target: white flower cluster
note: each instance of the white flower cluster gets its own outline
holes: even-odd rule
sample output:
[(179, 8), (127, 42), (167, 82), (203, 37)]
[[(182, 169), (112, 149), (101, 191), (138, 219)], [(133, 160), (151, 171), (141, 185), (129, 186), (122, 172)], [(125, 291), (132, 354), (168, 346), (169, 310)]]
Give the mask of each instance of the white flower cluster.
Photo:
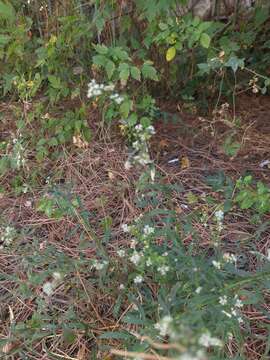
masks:
[(109, 92), (114, 91), (115, 86), (113, 84), (107, 85), (102, 84), (98, 84), (95, 79), (92, 79), (90, 83), (88, 85), (88, 90), (87, 97), (89, 98), (96, 97), (101, 95), (105, 92)]
[(15, 228), (10, 226), (7, 226), (3, 229), (1, 229), (1, 233), (0, 242), (2, 243), (1, 247), (6, 246), (12, 245), (11, 244), (16, 236), (16, 232)]
[(219, 261), (213, 260), (212, 263), (215, 268), (219, 270), (221, 269), (222, 265), (224, 265), (224, 263), (232, 263), (236, 265), (237, 261), (237, 256), (233, 254), (229, 253), (224, 253), (223, 256), (223, 261)]
[(14, 138), (13, 141), (13, 152), (11, 161), (14, 163), (14, 167), (18, 169), (23, 166), (24, 166), (26, 161), (24, 157), (24, 146), (23, 148), (21, 141), (16, 138)]
[(134, 252), (130, 258), (130, 260), (134, 265), (138, 265), (141, 260), (143, 256), (143, 255), (140, 254), (136, 251), (134, 251)]
[(54, 272), (52, 275), (53, 279), (54, 280), (45, 282), (42, 288), (42, 290), (47, 296), (51, 296), (56, 288), (59, 284), (62, 279), (62, 274), (58, 272)]
[(173, 320), (171, 316), (167, 315), (168, 316), (164, 316), (159, 322), (154, 325), (155, 329), (158, 330), (161, 336), (165, 336), (170, 334), (170, 332)]
[(122, 230), (124, 233), (128, 233), (130, 231), (130, 227), (126, 224), (122, 224), (121, 226)]
[(137, 284), (144, 282), (143, 281), (143, 277), (141, 275), (137, 275), (134, 279), (134, 283)]
[(118, 93), (113, 93), (115, 94), (110, 95), (110, 99), (114, 101), (117, 105), (119, 105), (124, 101), (124, 97), (119, 95)]
[(220, 232), (223, 228), (224, 212), (221, 210), (219, 210), (215, 212), (215, 215), (214, 213), (217, 223), (217, 230)]
[[(90, 98), (96, 97), (100, 96), (105, 93), (112, 92), (115, 90), (115, 85), (113, 84), (106, 85), (101, 83), (102, 84), (97, 83), (95, 79), (92, 79), (90, 83), (88, 85), (88, 90), (87, 97)], [(119, 105), (124, 101), (124, 97), (120, 95), (117, 92), (110, 95), (109, 98), (113, 101), (118, 105)]]
[(157, 271), (163, 276), (165, 276), (170, 269), (170, 267), (165, 265), (163, 265), (159, 267), (158, 266)]
[(219, 270), (221, 269), (221, 263), (215, 260), (213, 260), (212, 263), (215, 268)]
[(219, 347), (223, 346), (223, 342), (219, 339), (211, 336), (212, 335), (208, 332), (207, 332), (203, 334), (202, 334), (198, 341), (200, 345), (205, 347), (207, 348), (213, 346), (219, 346)]
[(224, 253), (223, 258), (224, 261), (228, 263), (232, 263), (236, 264), (237, 262), (237, 258), (234, 254), (228, 253)]
[[(241, 318), (240, 310), (244, 305), (242, 301), (237, 294), (234, 298), (233, 301), (233, 306), (231, 306), (229, 311), (223, 310), (222, 311), (228, 318), (232, 318), (235, 317), (238, 321), (240, 323), (244, 322), (243, 321), (242, 316)], [(225, 295), (219, 297), (219, 302), (222, 306), (226, 306), (228, 303), (229, 302), (227, 296)]]
[(154, 227), (148, 226), (150, 225), (145, 225), (143, 229), (143, 232), (145, 236), (147, 236), (153, 234), (155, 230)]
[[(134, 135), (136, 140), (132, 143), (133, 150), (134, 150), (133, 154), (130, 158), (130, 159), (126, 161), (125, 165), (124, 165), (126, 170), (129, 170), (132, 166), (134, 164), (138, 164), (143, 166), (151, 164), (152, 162), (150, 158), (147, 142), (155, 132), (155, 128), (151, 125), (145, 128), (141, 124), (137, 124), (134, 128)], [(154, 177), (153, 172), (151, 175), (152, 179)]]
[(101, 270), (106, 266), (108, 265), (108, 261), (104, 260), (105, 261), (99, 261), (95, 259), (92, 263), (92, 267), (99, 271), (100, 270)]
[(125, 250), (121, 249), (120, 248), (117, 252), (118, 256), (122, 258), (124, 257), (126, 253), (125, 254)]

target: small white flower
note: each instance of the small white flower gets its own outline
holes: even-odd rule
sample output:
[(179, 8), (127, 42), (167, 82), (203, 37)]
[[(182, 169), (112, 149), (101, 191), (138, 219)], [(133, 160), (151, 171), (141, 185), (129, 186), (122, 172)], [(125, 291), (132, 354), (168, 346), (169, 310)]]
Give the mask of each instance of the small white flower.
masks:
[(151, 124), (150, 127), (149, 125), (147, 129), (150, 134), (154, 135), (155, 134), (155, 130), (153, 126)]
[(52, 295), (54, 290), (54, 287), (52, 283), (50, 282), (45, 282), (42, 288), (43, 292), (48, 296)]
[(100, 261), (100, 262), (96, 260), (94, 260), (93, 265), (93, 267), (97, 270), (101, 270), (109, 263), (106, 261)]
[(171, 316), (167, 315), (168, 316), (164, 316), (158, 323), (154, 325), (155, 329), (157, 329), (159, 332), (161, 336), (165, 336), (169, 334), (170, 330), (171, 324), (173, 320)]
[(138, 132), (143, 130), (143, 126), (141, 124), (137, 124), (135, 127), (135, 130)]
[(128, 233), (129, 231), (129, 226), (126, 224), (122, 224), (121, 227), (124, 233)]
[(143, 277), (140, 275), (136, 276), (134, 279), (134, 283), (137, 284), (144, 282), (143, 281)]
[(135, 251), (131, 257), (130, 256), (130, 261), (136, 265), (138, 265), (138, 264), (140, 261), (142, 256), (137, 252)]
[(238, 317), (237, 320), (239, 324), (243, 323), (245, 321), (240, 317)]
[(118, 256), (122, 258), (123, 257), (125, 256), (125, 250), (121, 249), (117, 251)]
[(165, 276), (168, 271), (170, 270), (169, 266), (164, 265), (162, 266), (157, 268), (157, 271), (160, 272), (161, 275)]
[(148, 258), (146, 262), (146, 266), (148, 267), (152, 266), (152, 262), (150, 258)]
[(115, 101), (119, 106), (124, 100), (124, 98), (120, 96), (118, 96), (115, 100)]
[(59, 281), (63, 278), (62, 277), (61, 273), (57, 272), (53, 272), (52, 277), (53, 275), (53, 278), (57, 281)]
[(153, 234), (155, 229), (152, 227), (148, 225), (145, 225), (143, 231), (145, 235), (149, 235)]
[(224, 253), (223, 258), (225, 262), (232, 263), (236, 263), (237, 261), (237, 257), (233, 254), (228, 253)]
[(227, 297), (225, 294), (224, 296), (220, 296), (219, 299), (219, 303), (224, 306), (227, 304)]
[(235, 306), (239, 308), (243, 307), (244, 305), (242, 301), (238, 298), (237, 300), (236, 298)]
[(211, 336), (209, 332), (206, 333), (201, 335), (201, 337), (199, 339), (199, 344), (207, 348), (211, 346), (223, 346), (223, 344), (221, 340), (217, 338)]
[(222, 222), (224, 218), (224, 212), (221, 210), (219, 210), (215, 212), (215, 216), (218, 222)]
[(220, 269), (221, 269), (221, 263), (214, 260), (213, 259), (212, 263), (215, 268)]
[(127, 160), (124, 165), (125, 170), (130, 170), (132, 166), (131, 162), (128, 160)]
[(124, 284), (120, 284), (119, 287), (120, 290), (124, 290), (125, 288)]
[(202, 287), (200, 286), (194, 291), (198, 294), (200, 294), (202, 290)]

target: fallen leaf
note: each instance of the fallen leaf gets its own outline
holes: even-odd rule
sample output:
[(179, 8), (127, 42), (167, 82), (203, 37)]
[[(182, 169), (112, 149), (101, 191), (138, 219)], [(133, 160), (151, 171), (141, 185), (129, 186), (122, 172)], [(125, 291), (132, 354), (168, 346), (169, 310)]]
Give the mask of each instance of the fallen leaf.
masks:
[(181, 169), (185, 169), (190, 167), (190, 162), (188, 158), (189, 157), (184, 156), (186, 157), (182, 157), (181, 162)]

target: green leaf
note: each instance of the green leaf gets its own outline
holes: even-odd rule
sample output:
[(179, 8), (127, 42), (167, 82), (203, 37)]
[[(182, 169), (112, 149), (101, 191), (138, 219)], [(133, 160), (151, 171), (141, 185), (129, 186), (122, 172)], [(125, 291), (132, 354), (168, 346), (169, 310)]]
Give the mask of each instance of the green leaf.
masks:
[(122, 321), (126, 323), (131, 324), (141, 325), (145, 324), (145, 321), (137, 316), (136, 315), (128, 314), (122, 318)]
[(120, 112), (124, 118), (127, 118), (131, 109), (132, 105), (132, 101), (128, 100), (126, 100), (121, 104), (120, 108)]
[(95, 49), (98, 53), (102, 55), (106, 55), (108, 52), (108, 47), (104, 46), (106, 45), (101, 45), (97, 44), (96, 46), (95, 44)]
[(126, 82), (128, 80), (130, 73), (129, 65), (126, 63), (122, 63), (121, 65), (120, 63), (119, 69), (118, 67), (120, 73), (119, 74), (120, 79), (122, 82)]
[(160, 30), (164, 31), (167, 30), (168, 26), (166, 23), (159, 23), (159, 26)]
[(256, 9), (254, 21), (255, 27), (259, 27), (260, 26), (268, 19), (269, 15), (269, 9), (266, 7), (259, 7)]
[(116, 339), (129, 340), (134, 337), (133, 336), (127, 333), (123, 332), (115, 332), (109, 331), (104, 333), (100, 336), (98, 337), (101, 339)]
[(107, 58), (103, 55), (95, 55), (93, 58), (93, 63), (98, 66), (104, 66), (104, 67), (106, 66)]
[(0, 46), (3, 46), (7, 44), (11, 38), (9, 35), (0, 34)]
[(65, 343), (70, 345), (74, 343), (75, 342), (77, 337), (76, 336), (75, 332), (70, 329), (64, 329), (63, 334), (63, 338), (65, 342)]
[(141, 79), (141, 74), (140, 69), (136, 68), (138, 67), (132, 66), (130, 69), (131, 77), (136, 80), (140, 81)]
[(210, 36), (208, 34), (204, 33), (203, 32), (200, 38), (200, 42), (201, 46), (205, 48), (209, 48), (211, 40)]
[(173, 45), (173, 47), (171, 47), (167, 50), (166, 54), (166, 58), (167, 62), (169, 62), (173, 60), (176, 54), (176, 49)]
[(115, 64), (110, 60), (108, 60), (106, 64), (105, 69), (107, 73), (108, 78), (111, 79), (115, 70)]
[(56, 75), (48, 75), (48, 79), (50, 83), (51, 86), (55, 89), (61, 89), (62, 85), (61, 87), (61, 80), (60, 78), (55, 76)]
[(11, 20), (10, 21), (15, 19), (15, 11), (13, 7), (10, 3), (5, 3), (2, 1), (0, 1), (0, 18), (7, 20)]
[(244, 68), (244, 59), (241, 59), (235, 56), (231, 56), (227, 62), (225, 64), (226, 67), (230, 67), (233, 71), (235, 74), (239, 67), (241, 68)]
[(142, 74), (145, 79), (152, 79), (150, 80), (158, 81), (157, 71), (156, 70), (153, 66), (148, 63), (144, 63), (141, 69)]

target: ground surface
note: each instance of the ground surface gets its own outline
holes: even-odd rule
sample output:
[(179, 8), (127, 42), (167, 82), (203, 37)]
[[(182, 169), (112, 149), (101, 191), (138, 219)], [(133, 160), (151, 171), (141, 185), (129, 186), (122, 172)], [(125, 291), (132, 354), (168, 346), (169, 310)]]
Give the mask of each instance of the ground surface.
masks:
[[(155, 125), (157, 133), (151, 144), (151, 154), (164, 178), (165, 182), (182, 184), (185, 190), (183, 197), (174, 199), (179, 212), (191, 212), (196, 208), (205, 208), (203, 198), (208, 195), (218, 197), (206, 183), (205, 178), (217, 171), (222, 171), (235, 180), (250, 171), (256, 179), (260, 179), (270, 185), (270, 168), (260, 166), (261, 161), (270, 159), (270, 97), (244, 96), (238, 98), (235, 117), (239, 121), (237, 127), (233, 121), (233, 115), (229, 110), (226, 117), (230, 122), (224, 122), (222, 117), (204, 118), (183, 111), (180, 105), (165, 104), (163, 111), (175, 115), (173, 120), (160, 118)], [(139, 177), (135, 168), (128, 172), (123, 167), (126, 157), (126, 147), (118, 136), (112, 136), (103, 131), (97, 135), (88, 148), (72, 153), (66, 152), (63, 158), (57, 162), (47, 162), (45, 173), (50, 176), (50, 181), (59, 186), (59, 192), (69, 187), (74, 195), (78, 195), (85, 209), (91, 214), (90, 221), (99, 236), (101, 218), (110, 218), (112, 222), (112, 240), (107, 245), (111, 257), (120, 244), (124, 244), (119, 227), (123, 223), (131, 221), (137, 211), (134, 204), (134, 181)], [(76, 259), (84, 245), (85, 239), (81, 239), (77, 230), (77, 223), (69, 218), (59, 219), (51, 219), (36, 210), (36, 204), (47, 185), (40, 180), (39, 187), (17, 196), (8, 191), (0, 195), (0, 208), (1, 216), (25, 231), (25, 247), (31, 244), (33, 251), (46, 252), (52, 244), (56, 249)], [(111, 317), (115, 299), (103, 295), (96, 285), (88, 289), (84, 288), (83, 277), (80, 273), (75, 281), (85, 296), (76, 296), (75, 305), (82, 318), (92, 326), (94, 335), (91, 343), (85, 341), (82, 335), (73, 346), (63, 346), (60, 339), (37, 340), (29, 358), (34, 359), (47, 359), (40, 355), (45, 346), (52, 354), (56, 352), (66, 359), (85, 359), (91, 348), (95, 348), (96, 337), (106, 329), (115, 329), (120, 325)], [(17, 297), (15, 289), (20, 285), (12, 278), (15, 273), (23, 284), (27, 276), (21, 269), (23, 254), (21, 248), (11, 254), (0, 250), (0, 272), (10, 277), (0, 283), (0, 337), (8, 336), (11, 325), (29, 319), (36, 308), (35, 298), (41, 296), (41, 287), (37, 284), (33, 289), (32, 301)], [(240, 247), (243, 254), (251, 247), (263, 253), (270, 246), (270, 230), (266, 227), (256, 239), (257, 227), (250, 224), (246, 216), (236, 210), (227, 220), (222, 239), (224, 249), (230, 251)], [(259, 336), (266, 333), (270, 323), (265, 314), (256, 312), (251, 306), (244, 310), (252, 321), (251, 337), (246, 342), (249, 359), (259, 359), (266, 346)], [(53, 301), (53, 307), (65, 310), (74, 302), (74, 295), (71, 290), (64, 287), (59, 289)], [(236, 156), (230, 157), (224, 153), (223, 146), (226, 136), (232, 133), (242, 146)], [(201, 245), (206, 246), (211, 242), (208, 231), (200, 224), (194, 224), (201, 238)], [(5, 138), (13, 128), (2, 122), (1, 139)], [(95, 252), (95, 248), (87, 247), (83, 251), (86, 258), (91, 258)], [(10, 180), (11, 173), (0, 179), (1, 185), (5, 186)], [(265, 303), (261, 306), (267, 311), (270, 307), (270, 299), (265, 296)], [(196, 196), (196, 200), (193, 204), (188, 198), (189, 192)], [(253, 259), (249, 258), (248, 268), (253, 269)], [(3, 112), (7, 111), (7, 105), (2, 105)], [(93, 127), (91, 112), (88, 119)], [(17, 346), (16, 342), (8, 345), (12, 348)], [(178, 159), (172, 165), (168, 162), (173, 159)], [(265, 216), (265, 222), (270, 220), (270, 216)], [(191, 238), (185, 238), (183, 242), (189, 242)], [(42, 273), (42, 263), (38, 272)], [(35, 166), (32, 162), (31, 168)]]

